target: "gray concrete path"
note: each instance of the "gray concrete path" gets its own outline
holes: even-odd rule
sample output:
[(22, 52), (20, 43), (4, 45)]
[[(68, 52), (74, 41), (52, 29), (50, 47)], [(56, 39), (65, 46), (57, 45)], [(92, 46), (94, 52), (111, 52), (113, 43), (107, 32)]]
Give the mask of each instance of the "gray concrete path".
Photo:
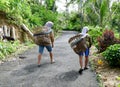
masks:
[[(48, 52), (47, 52), (45, 48), (44, 53), (41, 62), (41, 67), (39, 67), (38, 69), (37, 64), (38, 46), (28, 50), (22, 54), (17, 56), (15, 61), (7, 62), (4, 63), (0, 65), (0, 87), (98, 87), (98, 82), (97, 84), (96, 77), (95, 72), (94, 72), (90, 69), (83, 71), (83, 75), (79, 75), (78, 71), (80, 67), (79, 64), (78, 56), (76, 55), (70, 47), (68, 43), (68, 39), (75, 34), (75, 32), (69, 31), (64, 31), (62, 35), (55, 41), (55, 46), (53, 49), (53, 50), (55, 62), (56, 63), (50, 64), (50, 60)], [(19, 56), (23, 56), (26, 58), (21, 59), (20, 60)]]

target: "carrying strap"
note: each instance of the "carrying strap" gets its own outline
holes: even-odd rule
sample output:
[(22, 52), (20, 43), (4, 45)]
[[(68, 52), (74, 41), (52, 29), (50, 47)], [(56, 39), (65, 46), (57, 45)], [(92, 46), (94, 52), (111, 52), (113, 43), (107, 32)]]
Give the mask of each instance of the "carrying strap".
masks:
[(32, 36), (44, 35), (48, 34), (52, 32), (52, 29), (50, 29), (46, 32), (41, 32), (37, 34), (35, 34)]

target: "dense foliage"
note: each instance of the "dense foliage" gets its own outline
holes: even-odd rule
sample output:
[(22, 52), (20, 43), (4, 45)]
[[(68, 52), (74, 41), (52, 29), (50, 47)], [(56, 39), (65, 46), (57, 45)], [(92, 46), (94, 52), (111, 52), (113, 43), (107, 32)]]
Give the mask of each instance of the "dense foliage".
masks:
[(107, 3), (111, 1), (109, 0), (86, 0), (85, 2), (82, 0), (71, 0), (72, 4), (73, 2), (77, 2), (75, 3), (78, 4), (78, 12), (76, 12), (76, 15), (70, 18), (71, 25), (73, 25), (73, 30), (74, 28), (74, 24), (75, 24), (80, 28), (81, 28), (86, 25), (97, 26), (99, 25), (101, 27), (106, 27), (104, 26), (109, 25), (109, 21), (111, 21), (109, 17), (110, 17), (110, 12), (109, 3)]
[(119, 33), (120, 31), (120, 25), (119, 27), (120, 23), (120, 2), (118, 3), (113, 3), (112, 8), (111, 7), (113, 14), (112, 15), (112, 19), (111, 23), (112, 27), (118, 31)]
[(112, 45), (106, 49), (107, 50), (102, 53), (104, 58), (108, 63), (110, 66), (115, 66), (119, 67), (120, 65), (120, 44), (116, 44)]
[[(7, 15), (8, 18), (10, 22), (15, 24), (20, 25), (23, 23), (27, 25), (30, 29), (34, 28), (36, 26), (41, 26), (45, 24), (45, 22), (50, 21), (54, 21), (52, 22), (57, 23), (57, 18), (58, 14), (55, 10), (54, 12), (51, 10), (46, 8), (49, 8), (49, 6), (43, 5), (39, 3), (38, 2), (37, 0), (33, 1), (35, 0), (0, 0), (0, 11), (4, 11)], [(46, 3), (49, 4), (49, 2)]]
[(15, 52), (18, 48), (19, 44), (20, 46), (19, 41), (14, 41), (16, 42), (0, 42), (0, 59), (3, 59), (10, 54)]
[(89, 26), (90, 30), (89, 31), (90, 36), (92, 37), (92, 41), (93, 45), (95, 45), (98, 49), (98, 43), (97, 38), (100, 36), (102, 36), (103, 29), (102, 28), (97, 26), (95, 27), (93, 27)]
[(82, 27), (87, 25), (92, 26), (99, 26), (103, 28), (108, 27), (112, 29), (120, 31), (119, 23), (120, 15), (119, 16), (120, 12), (120, 8), (119, 10), (120, 4), (119, 6), (120, 2), (116, 2), (112, 4), (114, 5), (109, 4), (111, 3), (111, 0), (86, 0), (85, 2), (82, 0), (70, 0), (72, 4), (73, 2), (77, 4), (78, 4), (78, 11), (76, 12), (71, 12), (70, 14), (75, 16), (69, 16), (69, 20), (68, 18), (69, 23), (67, 27), (67, 29), (78, 30), (80, 30)]

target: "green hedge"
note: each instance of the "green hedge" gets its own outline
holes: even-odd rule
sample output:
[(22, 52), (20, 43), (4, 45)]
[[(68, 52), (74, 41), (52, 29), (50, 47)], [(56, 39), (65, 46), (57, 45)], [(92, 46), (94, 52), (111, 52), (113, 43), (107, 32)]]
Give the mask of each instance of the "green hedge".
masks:
[(120, 66), (120, 44), (116, 44), (109, 46), (102, 54), (104, 58), (108, 63), (110, 66)]

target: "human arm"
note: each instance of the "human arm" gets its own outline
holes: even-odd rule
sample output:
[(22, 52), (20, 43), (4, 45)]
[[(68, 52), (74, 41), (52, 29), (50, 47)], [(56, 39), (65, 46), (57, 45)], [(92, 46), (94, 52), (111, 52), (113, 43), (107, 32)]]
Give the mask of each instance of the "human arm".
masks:
[(50, 34), (50, 38), (52, 47), (54, 47), (54, 35), (53, 30)]
[(92, 37), (89, 36), (89, 49), (92, 45)]

